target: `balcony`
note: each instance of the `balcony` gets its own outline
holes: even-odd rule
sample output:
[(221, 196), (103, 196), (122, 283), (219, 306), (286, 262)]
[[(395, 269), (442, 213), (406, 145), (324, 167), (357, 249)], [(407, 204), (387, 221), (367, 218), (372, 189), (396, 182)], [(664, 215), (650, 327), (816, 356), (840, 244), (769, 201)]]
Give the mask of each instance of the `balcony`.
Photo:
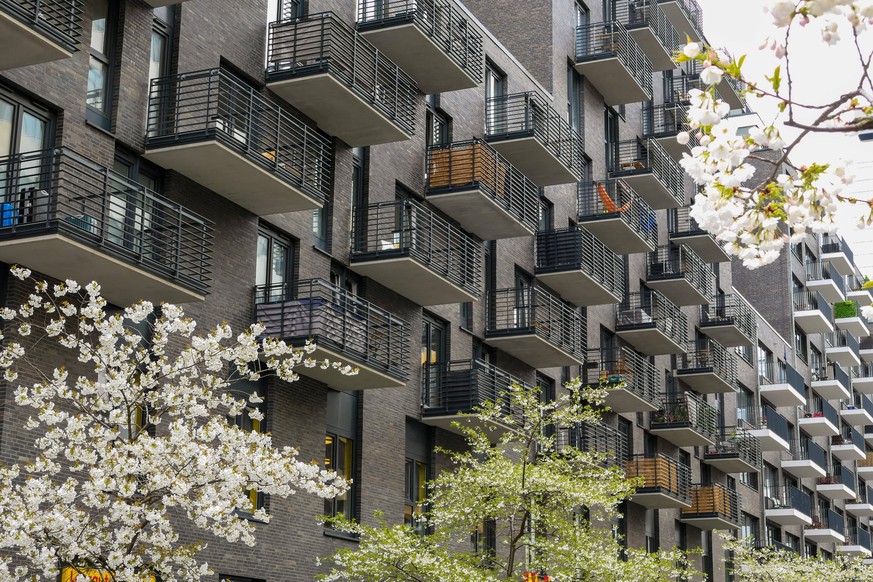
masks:
[(0, 0), (0, 70), (4, 70), (68, 58), (77, 51), (82, 32), (83, 0)]
[(840, 412), (841, 419), (851, 426), (860, 426), (873, 425), (873, 402), (866, 396), (862, 395), (854, 396), (854, 402), (843, 402)]
[(255, 89), (220, 68), (152, 80), (150, 87), (145, 158), (165, 168), (175, 170), (255, 214), (267, 215), (322, 207), (329, 191), (332, 174), (332, 152), (329, 140), (260, 96)]
[[(873, 365), (869, 362), (863, 362), (858, 366), (851, 369), (851, 381), (852, 389), (862, 394), (873, 395)], [(868, 424), (873, 424), (872, 422)]]
[(662, 71), (675, 68), (675, 64), (672, 59), (673, 51), (678, 49), (682, 44), (681, 39), (676, 30), (660, 7), (657, 0), (645, 0), (638, 2), (633, 1), (619, 3), (614, 9), (616, 13), (616, 19), (625, 25), (630, 35), (637, 43), (651, 62), (653, 71)]
[(761, 470), (761, 451), (757, 439), (745, 428), (738, 426), (736, 427), (725, 427), (718, 441), (714, 444), (705, 447), (702, 461), (707, 464), (725, 473), (757, 472)]
[(715, 295), (709, 305), (700, 305), (700, 312), (699, 327), (701, 333), (727, 347), (753, 346), (757, 336), (757, 324), (754, 312), (747, 302), (741, 295), (736, 293), (724, 295)]
[(843, 330), (859, 338), (865, 337), (870, 335), (870, 330), (865, 320), (862, 316), (859, 304), (854, 300), (850, 299), (844, 302), (839, 302), (834, 305), (834, 321), (835, 325), (838, 330)]
[(866, 458), (865, 448), (865, 443), (863, 434), (854, 428), (843, 426), (841, 435), (831, 436), (831, 454), (842, 461), (860, 461)]
[(661, 409), (652, 413), (650, 420), (650, 433), (661, 437), (679, 447), (692, 446), (703, 446), (714, 445), (718, 438), (718, 414), (714, 407), (707, 404), (703, 398), (691, 393), (687, 393), (677, 396), (668, 396), (664, 401)]
[(408, 349), (410, 338), (409, 324), (386, 310), (323, 280), (313, 279), (300, 281), (292, 287), (281, 285), (256, 288), (256, 320), (266, 325), (264, 336), (281, 339), (295, 346), (304, 346), (307, 340), (314, 340), (317, 350), (310, 356), (317, 361), (343, 362), (359, 369), (357, 375), (347, 376), (330, 367), (299, 367), (299, 373), (324, 383), (337, 390), (355, 390), (375, 388), (404, 387), (409, 378)]
[(736, 393), (736, 384), (737, 366), (735, 353), (727, 350), (716, 342), (708, 339), (701, 339), (694, 343), (691, 350), (677, 358), (676, 376), (697, 393), (703, 394)]
[(605, 104), (612, 106), (635, 103), (652, 99), (652, 65), (647, 56), (621, 22), (613, 21), (582, 25), (576, 28), (576, 58), (575, 69), (589, 80), (603, 97)]
[[(683, 154), (690, 154), (692, 148), (698, 144), (688, 124), (686, 107), (677, 103), (668, 103), (657, 105), (645, 102), (642, 113), (643, 128), (642, 137), (656, 141), (677, 161), (681, 160)], [(679, 133), (685, 131), (689, 131), (690, 139), (687, 144), (680, 144), (676, 138)]]
[(629, 294), (616, 308), (616, 335), (634, 346), (634, 348), (646, 355), (660, 355), (682, 353), (686, 352), (687, 319), (680, 309), (657, 291), (649, 290)]
[(668, 235), (670, 242), (677, 245), (682, 244), (691, 248), (706, 263), (716, 263), (727, 262), (731, 259), (725, 252), (721, 244), (709, 233), (701, 229), (697, 223), (690, 215), (690, 206), (686, 206), (679, 208), (668, 210)]
[(799, 479), (806, 478), (819, 478), (825, 476), (827, 467), (826, 454), (822, 447), (808, 438), (792, 441), (790, 450), (782, 455), (781, 466), (784, 471)]
[(694, 0), (658, 0), (659, 6), (675, 28), (681, 39), (686, 37), (690, 37), (692, 41), (701, 41), (703, 37), (702, 34), (702, 25), (703, 17), (702, 10), (698, 3)]
[[(857, 517), (873, 517), (873, 489), (860, 483), (859, 485), (859, 497), (851, 502), (847, 500), (844, 507), (846, 512)], [(858, 476), (862, 477), (861, 464), (859, 460), (857, 471)], [(867, 458), (869, 458), (869, 453)]]
[(761, 397), (777, 407), (800, 406), (805, 406), (807, 402), (805, 395), (805, 382), (802, 374), (789, 365), (776, 365), (771, 361), (764, 363), (763, 374), (759, 373), (759, 392)]
[(652, 139), (642, 140), (635, 139), (617, 142), (611, 146), (612, 162), (609, 169), (609, 177), (623, 180), (632, 188), (655, 210), (680, 207), (684, 205), (684, 174), (682, 169), (657, 141)]
[(856, 498), (856, 483), (854, 473), (841, 464), (838, 464), (831, 469), (826, 476), (817, 478), (816, 491), (820, 497), (825, 497), (831, 500), (843, 500)]
[(773, 451), (784, 452), (790, 450), (791, 432), (788, 421), (773, 408), (767, 405), (764, 405), (756, 428), (749, 430), (750, 434), (758, 439), (760, 449), (765, 452), (769, 452)]
[(766, 520), (781, 526), (808, 526), (812, 524), (812, 499), (811, 495), (793, 486), (788, 485), (783, 487), (771, 486), (765, 486), (765, 504), (764, 515)]
[(351, 258), (351, 268), (360, 274), (369, 277), (422, 306), (465, 302), (478, 300), (481, 290), (482, 247), (461, 230), (412, 199), (402, 199), (388, 202), (376, 203), (354, 209)]
[(690, 105), (690, 93), (692, 89), (705, 90), (706, 88), (700, 79), (698, 74), (688, 74), (681, 70), (672, 71), (672, 78), (665, 79), (667, 84), (665, 98), (669, 102), (680, 103), (684, 105)]
[(825, 353), (827, 360), (831, 363), (839, 364), (842, 367), (847, 368), (855, 366), (859, 366), (861, 362), (859, 354), (859, 342), (857, 338), (846, 330), (839, 330), (824, 336), (825, 344)]
[(613, 304), (619, 303), (627, 290), (624, 278), (623, 261), (592, 234), (584, 229), (575, 226), (570, 228), (538, 232), (536, 239), (536, 277), (558, 293), (565, 300), (577, 306), (587, 306)]
[(835, 330), (832, 322), (833, 316), (830, 306), (818, 293), (806, 290), (795, 290), (793, 296), (794, 318), (795, 323), (807, 334), (822, 333), (829, 333)]
[(837, 410), (825, 400), (820, 400), (817, 404), (813, 403), (809, 410), (804, 412), (804, 416), (797, 420), (798, 427), (802, 429), (807, 435), (815, 437), (826, 436), (835, 436), (839, 434), (839, 420)]
[(849, 286), (847, 286), (846, 295), (847, 300), (852, 300), (856, 301), (861, 305), (868, 305), (873, 303), (873, 288), (869, 287), (867, 288), (863, 288), (864, 282), (858, 280), (853, 277)]
[(21, 264), (55, 279), (74, 279), (82, 283), (97, 280), (107, 301), (117, 305), (129, 305), (139, 300), (178, 303), (204, 300), (210, 286), (213, 227), (210, 221), (69, 149), (61, 148), (0, 157), (5, 179), (0, 185), (2, 216), (0, 223), (0, 261), (10, 264)]
[(520, 171), (539, 186), (545, 186), (575, 182), (583, 177), (583, 139), (542, 96), (533, 92), (527, 92), (495, 97), (486, 102), (486, 141)]
[(607, 467), (622, 467), (628, 455), (628, 445), (624, 434), (615, 428), (602, 422), (595, 424), (582, 422), (572, 427), (557, 428), (555, 438), (556, 448), (558, 452), (571, 449), (585, 453), (595, 453), (601, 458), (600, 465)]
[(850, 381), (847, 373), (838, 366), (832, 365), (820, 370), (812, 370), (812, 378), (811, 387), (813, 391), (826, 400), (848, 400), (851, 395), (849, 388), (850, 386)]
[(658, 291), (678, 306), (698, 305), (707, 304), (712, 295), (715, 282), (711, 267), (703, 262), (694, 251), (684, 245), (680, 246), (667, 245), (659, 247), (649, 254), (646, 275), (646, 285), (650, 288)]
[(824, 513), (813, 517), (813, 523), (804, 530), (804, 539), (820, 544), (829, 543), (841, 544), (845, 543), (844, 530), (844, 520), (842, 516), (831, 509), (827, 509)]
[[(865, 440), (869, 445), (873, 446), (873, 425), (865, 425), (864, 432)], [(873, 474), (870, 475), (873, 477)]]
[(421, 91), (427, 95), (476, 87), (482, 82), (484, 57), (482, 38), (477, 27), (449, 0), (363, 0), (358, 3), (357, 31), (368, 41), (416, 81)]
[[(864, 459), (857, 462), (856, 467), (857, 476), (866, 480), (873, 480), (873, 452), (866, 452)], [(869, 427), (865, 427), (865, 440), (869, 440), (868, 434), (872, 432), (873, 427), (867, 426)], [(873, 503), (873, 497), (868, 497), (869, 502)]]
[(578, 205), (578, 224), (593, 234), (616, 254), (621, 255), (653, 251), (656, 247), (658, 235), (656, 216), (647, 203), (638, 196), (625, 182), (618, 180), (610, 180), (590, 183), (580, 182), (577, 189)]
[(485, 338), (487, 344), (502, 350), (535, 368), (546, 368), (584, 364), (586, 321), (580, 313), (541, 286), (535, 286), (494, 290), (488, 298)]
[(408, 75), (353, 29), (332, 13), (328, 12), (269, 23), (266, 80), (268, 87), (280, 97), (317, 123), (320, 129), (354, 147), (360, 147), (410, 139), (414, 132), (417, 96), (416, 84)]
[(814, 262), (806, 264), (806, 272), (807, 276), (806, 287), (811, 291), (820, 293), (823, 298), (829, 303), (837, 303), (845, 300), (845, 285), (843, 279), (831, 265), (824, 265), (820, 263)]
[(871, 551), (871, 535), (868, 530), (860, 527), (854, 528), (847, 528), (845, 538), (845, 545), (837, 545), (835, 550), (839, 553), (868, 558), (873, 554)]
[[(741, 82), (725, 74), (721, 81), (716, 87), (719, 97), (729, 105), (732, 110), (741, 109), (745, 109), (745, 99), (743, 92), (745, 85)], [(688, 72), (688, 77), (698, 80), (703, 70), (703, 63), (696, 61), (690, 61), (685, 65)]]
[(851, 249), (840, 236), (824, 233), (822, 237), (820, 248), (820, 261), (824, 263), (828, 263), (836, 269), (837, 273), (841, 276), (851, 276), (854, 272), (854, 258)]
[(658, 409), (657, 396), (659, 389), (659, 378), (652, 363), (632, 350), (622, 347), (613, 347), (589, 351), (586, 366), (587, 380), (590, 385), (607, 387), (608, 391), (604, 404), (613, 412), (625, 413), (653, 411)]
[(860, 344), (859, 355), (862, 360), (869, 363), (873, 363), (873, 337), (865, 337), (861, 339)]
[(493, 240), (533, 235), (537, 227), (539, 206), (539, 188), (486, 143), (478, 139), (429, 147), (427, 157), (427, 178), (426, 193), (429, 202), (457, 221), (464, 230), (474, 234), (483, 240)]
[[(521, 419), (521, 412), (512, 409), (508, 391), (511, 385), (516, 384), (526, 389), (531, 388), (516, 378), (491, 364), (478, 359), (424, 365), (422, 373), (422, 402), (421, 415), (423, 423), (451, 432), (463, 435), (462, 426), (466, 424), (482, 424), (480, 419), (470, 416), (480, 407), (487, 403), (501, 404), (500, 410), (509, 417)], [(515, 427), (489, 420), (488, 433), (490, 438), (496, 440), (507, 431)]]
[(692, 506), (681, 510), (680, 521), (693, 526), (701, 530), (726, 529), (736, 529), (740, 528), (739, 519), (739, 496), (737, 492), (717, 483), (692, 485), (691, 490)]
[(690, 471), (688, 467), (661, 453), (652, 456), (636, 455), (626, 463), (626, 474), (628, 478), (640, 478), (644, 482), (635, 489), (629, 500), (648, 509), (687, 508), (691, 506), (691, 499), (689, 494), (690, 484)]

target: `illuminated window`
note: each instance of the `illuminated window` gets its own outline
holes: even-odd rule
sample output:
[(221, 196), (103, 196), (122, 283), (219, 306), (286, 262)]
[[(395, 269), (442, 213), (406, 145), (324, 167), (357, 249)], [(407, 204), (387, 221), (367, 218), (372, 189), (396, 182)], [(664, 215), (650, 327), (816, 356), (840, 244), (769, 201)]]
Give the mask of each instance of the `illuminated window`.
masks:
[(357, 494), (356, 459), (357, 454), (356, 445), (358, 405), (357, 393), (329, 391), (327, 397), (327, 404), (324, 466), (326, 470), (335, 471), (339, 477), (352, 481), (351, 487), (345, 493), (324, 501), (324, 514), (331, 517), (344, 516), (349, 519), (353, 519), (357, 516), (355, 507)]
[[(256, 392), (261, 398), (261, 403), (250, 403), (242, 413), (233, 419), (233, 423), (242, 430), (256, 432), (260, 433), (265, 431), (266, 418), (251, 418), (251, 412), (256, 411), (263, 415), (265, 412), (265, 389), (263, 384), (255, 382), (241, 382), (234, 385), (233, 390), (235, 396), (239, 398), (248, 398), (251, 394)], [(264, 494), (254, 489), (247, 491), (251, 506), (252, 513), (264, 507)]]

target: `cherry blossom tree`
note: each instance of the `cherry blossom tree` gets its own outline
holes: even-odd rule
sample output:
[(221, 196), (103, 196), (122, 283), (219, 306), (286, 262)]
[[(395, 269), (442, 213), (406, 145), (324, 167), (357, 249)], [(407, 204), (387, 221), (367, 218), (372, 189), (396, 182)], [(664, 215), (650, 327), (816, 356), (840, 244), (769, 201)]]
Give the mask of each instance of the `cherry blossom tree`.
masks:
[(871, 580), (873, 573), (871, 566), (864, 564), (863, 558), (839, 554), (827, 560), (817, 556), (804, 557), (795, 552), (770, 546), (759, 547), (723, 535), (725, 546), (731, 553), (734, 579), (740, 582), (858, 582)]
[[(258, 420), (261, 395), (233, 393), (233, 385), (240, 380), (252, 381), (271, 374), (291, 383), (299, 366), (332, 365), (348, 375), (356, 372), (347, 366), (311, 360), (312, 345), (301, 351), (274, 339), (258, 340), (264, 328), (255, 324), (235, 336), (226, 323), (201, 333), (180, 307), (163, 303), (158, 308), (144, 301), (111, 315), (96, 283), (82, 287), (70, 280), (55, 286), (38, 280), (27, 300), (16, 309), (0, 308), (0, 317), (6, 321), (0, 363), (18, 406), (31, 410), (25, 429), (34, 435), (34, 457), (27, 463), (0, 466), (0, 582), (33, 579), (57, 580), (59, 568), (72, 568), (80, 574), (97, 571), (115, 581), (139, 581), (158, 575), (163, 582), (199, 580), (212, 571), (197, 555), (206, 542), (181, 542), (178, 527), (202, 530), (203, 536), (254, 545), (254, 526), (238, 513), (251, 513), (260, 521), (270, 520), (267, 512), (251, 507), (250, 491), (285, 497), (299, 490), (328, 498), (343, 492), (348, 484), (335, 474), (298, 460), (295, 448), (274, 446), (269, 434), (240, 429), (233, 420), (243, 414)], [(44, 355), (43, 343), (79, 362), (68, 370), (27, 354), (30, 348)], [(25, 281), (31, 275), (27, 269), (13, 267), (12, 274)]]
[[(427, 508), (416, 525), (389, 524), (381, 517), (374, 527), (333, 520), (332, 525), (359, 535), (361, 544), (355, 549), (341, 549), (329, 559), (330, 571), (320, 578), (327, 582), (377, 582), (394, 581), (417, 582), (521, 580), (527, 571), (556, 580), (648, 581), (675, 580), (682, 575), (691, 575), (686, 554), (677, 550), (652, 552), (622, 548), (615, 530), (619, 503), (629, 496), (637, 482), (626, 478), (623, 468), (605, 464), (608, 455), (575, 448), (566, 437), (575, 427), (599, 421), (600, 412), (593, 405), (602, 402), (606, 392), (600, 387), (583, 387), (578, 380), (568, 384), (566, 394), (551, 402), (542, 402), (538, 389), (528, 390), (513, 385), (500, 403), (488, 403), (475, 414), (454, 425), (465, 434), (467, 447), (464, 451), (438, 450), (452, 461), (453, 469), (441, 472), (428, 487)], [(484, 524), (492, 524), (497, 544), (495, 553), (471, 547), (471, 532), (480, 531)]]
[[(873, 221), (873, 201), (859, 200), (845, 192), (853, 178), (851, 169), (843, 163), (814, 163), (800, 166), (792, 164), (791, 153), (800, 142), (824, 133), (852, 133), (873, 128), (873, 85), (869, 69), (873, 54), (867, 32), (873, 21), (873, 2), (869, 0), (772, 0), (765, 6), (775, 27), (761, 48), (769, 48), (780, 63), (765, 80), (747, 78), (742, 71), (745, 57), (733, 58), (724, 50), (689, 41), (677, 55), (677, 62), (697, 61), (702, 68), (700, 78), (703, 88), (690, 91), (689, 126), (700, 142), (680, 163), (700, 188), (690, 213), (700, 226), (726, 243), (726, 252), (740, 257), (751, 269), (774, 261), (787, 241), (797, 242), (809, 233), (835, 232), (835, 215), (843, 202), (865, 206), (861, 222), (868, 227)], [(826, 103), (806, 103), (796, 95), (794, 78), (798, 67), (810, 68), (814, 64), (792, 57), (799, 28), (817, 28), (824, 44), (851, 43), (855, 60), (848, 62), (825, 61), (827, 67), (840, 67), (855, 86)], [(731, 108), (717, 97), (716, 86), (729, 78), (736, 80), (747, 95), (774, 100), (780, 113), (776, 119), (746, 135), (739, 135), (724, 122)], [(766, 157), (770, 175), (756, 175), (751, 161), (762, 148), (782, 152), (778, 158)], [(680, 142), (688, 143), (690, 135), (688, 131), (677, 136)], [(867, 316), (873, 316), (873, 308), (868, 308)]]

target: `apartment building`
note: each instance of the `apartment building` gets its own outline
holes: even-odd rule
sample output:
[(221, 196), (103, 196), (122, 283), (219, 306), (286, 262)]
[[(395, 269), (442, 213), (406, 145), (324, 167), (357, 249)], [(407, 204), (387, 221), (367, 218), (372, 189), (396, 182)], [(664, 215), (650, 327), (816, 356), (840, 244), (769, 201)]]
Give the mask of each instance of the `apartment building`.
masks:
[[(356, 542), (315, 522), (314, 515), (340, 513), (366, 521), (379, 509), (392, 521), (410, 520), (423, 501), (421, 484), (446, 465), (433, 446), (463, 446), (450, 422), (514, 381), (556, 394), (570, 377), (615, 383), (602, 425), (578, 433), (578, 446), (616, 452), (616, 461), (645, 482), (625, 507), (620, 528), (629, 546), (702, 548), (696, 565), (713, 580), (726, 580), (719, 528), (812, 553), (862, 547), (870, 550), (863, 468), (870, 460), (860, 427), (873, 424), (871, 352), (857, 347), (868, 326), (856, 315), (832, 320), (830, 302), (862, 295), (847, 247), (835, 238), (801, 246), (768, 270), (745, 272), (687, 214), (694, 189), (677, 162), (688, 149), (674, 140), (684, 127), (688, 90), (700, 85), (698, 69), (676, 67), (669, 57), (685, 38), (703, 39), (702, 14), (695, 0), (533, 0), (524, 3), (436, 0), (285, 0), (277, 7), (257, 0), (44, 0), (0, 0), (0, 261), (25, 265), (48, 279), (99, 280), (109, 302), (121, 306), (141, 298), (180, 303), (205, 327), (225, 320), (237, 329), (262, 320), (269, 335), (300, 344), (315, 338), (319, 354), (360, 367), (354, 378), (307, 368), (295, 384), (272, 381), (248, 388), (265, 394), (263, 431), (355, 480), (348, 494), (326, 503), (301, 495), (288, 500), (257, 498), (274, 516), (270, 524), (258, 524), (258, 546), (244, 550), (212, 541), (204, 554), (220, 576), (242, 581), (313, 579), (316, 558)], [(15, 461), (29, 449), (22, 416), (5, 385), (0, 407), (0, 460)], [(739, 87), (725, 80), (717, 91), (735, 109), (744, 109)], [(19, 304), (26, 287), (3, 279), (4, 303)], [(487, 528), (471, 534), (471, 544), (495, 544)]]

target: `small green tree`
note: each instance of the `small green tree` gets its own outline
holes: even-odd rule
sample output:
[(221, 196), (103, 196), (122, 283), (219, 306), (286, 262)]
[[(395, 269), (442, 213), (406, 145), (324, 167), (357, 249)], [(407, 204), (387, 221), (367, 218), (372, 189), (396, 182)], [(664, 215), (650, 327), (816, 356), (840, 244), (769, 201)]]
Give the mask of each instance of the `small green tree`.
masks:
[[(626, 479), (623, 469), (605, 466), (605, 455), (566, 446), (555, 435), (582, 424), (599, 422), (598, 406), (607, 392), (601, 388), (583, 387), (578, 380), (568, 384), (567, 394), (552, 402), (541, 402), (539, 391), (510, 386), (503, 403), (488, 403), (466, 422), (455, 424), (464, 434), (469, 448), (464, 451), (439, 450), (451, 459), (454, 469), (442, 472), (429, 486), (428, 511), (421, 518), (431, 533), (423, 536), (410, 526), (386, 524), (381, 518), (375, 527), (334, 521), (332, 525), (360, 535), (359, 548), (339, 550), (332, 558), (331, 570), (320, 578), (326, 581), (390, 581), (442, 582), (446, 580), (521, 580), (525, 571), (546, 573), (553, 580), (641, 581), (674, 580), (687, 571), (687, 557), (680, 551), (653, 552), (623, 549), (614, 531), (618, 504), (631, 495), (636, 482)], [(495, 524), (499, 543), (496, 554), (476, 553), (470, 543), (470, 533), (486, 522)], [(499, 436), (496, 427), (512, 427)]]

